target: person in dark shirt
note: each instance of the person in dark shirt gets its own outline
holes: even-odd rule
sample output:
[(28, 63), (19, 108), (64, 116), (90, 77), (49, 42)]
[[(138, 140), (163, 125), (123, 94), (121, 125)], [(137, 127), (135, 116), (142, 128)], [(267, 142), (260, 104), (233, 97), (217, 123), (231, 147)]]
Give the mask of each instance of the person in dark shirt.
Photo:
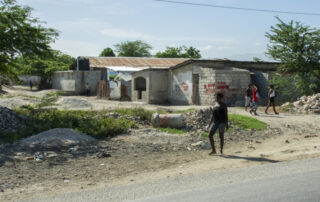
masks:
[(210, 131), (209, 136), (210, 143), (211, 145), (212, 151), (209, 155), (217, 154), (216, 153), (215, 147), (214, 145), (214, 141), (213, 137), (216, 132), (217, 129), (219, 129), (220, 145), (220, 151), (222, 155), (223, 153), (224, 139), (224, 134), (225, 128), (228, 129), (228, 113), (227, 106), (223, 101), (222, 103), (223, 98), (223, 94), (222, 93), (218, 93), (216, 97), (217, 101), (217, 102), (213, 110), (213, 114), (209, 124)]
[(32, 92), (33, 84), (33, 83), (30, 79), (29, 83), (30, 89)]
[(251, 104), (251, 98), (252, 100), (251, 96), (252, 98), (251, 84), (249, 84), (246, 90), (245, 95), (245, 111), (247, 111), (247, 106), (248, 108)]

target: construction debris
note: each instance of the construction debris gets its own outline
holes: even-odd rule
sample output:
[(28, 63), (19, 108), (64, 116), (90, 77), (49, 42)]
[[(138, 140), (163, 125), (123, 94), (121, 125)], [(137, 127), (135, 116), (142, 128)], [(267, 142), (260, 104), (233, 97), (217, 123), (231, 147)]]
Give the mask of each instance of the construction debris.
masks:
[[(301, 113), (313, 113), (320, 114), (320, 93), (309, 96), (304, 96), (300, 97), (297, 101), (292, 103), (292, 104), (288, 102), (282, 105), (282, 107), (288, 107), (289, 105), (289, 110)], [(291, 106), (293, 107), (290, 107)]]

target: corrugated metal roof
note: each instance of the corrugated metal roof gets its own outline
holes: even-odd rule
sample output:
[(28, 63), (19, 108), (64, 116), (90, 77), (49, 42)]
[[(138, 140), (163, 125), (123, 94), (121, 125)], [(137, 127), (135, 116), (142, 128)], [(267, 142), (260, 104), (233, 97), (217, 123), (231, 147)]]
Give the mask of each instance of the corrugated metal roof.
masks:
[(183, 58), (147, 58), (127, 57), (88, 57), (89, 61), (90, 67), (101, 67), (101, 68), (109, 66), (117, 66), (138, 67), (148, 67), (153, 68), (151, 67), (163, 68), (167, 68), (175, 66), (179, 64), (188, 60), (189, 59)]

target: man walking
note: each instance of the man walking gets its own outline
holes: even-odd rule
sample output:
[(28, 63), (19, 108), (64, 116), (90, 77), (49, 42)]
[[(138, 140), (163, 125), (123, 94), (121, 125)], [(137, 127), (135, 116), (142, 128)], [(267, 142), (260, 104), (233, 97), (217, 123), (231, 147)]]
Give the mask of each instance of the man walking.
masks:
[(275, 106), (275, 101), (276, 93), (275, 95), (274, 85), (270, 85), (270, 89), (268, 95), (268, 104), (265, 110), (265, 113), (268, 114), (268, 109), (271, 105), (273, 108), (273, 110), (275, 114), (280, 114), (276, 111)]
[(222, 103), (223, 98), (223, 94), (222, 93), (218, 93), (216, 97), (217, 101), (217, 103), (213, 110), (212, 118), (211, 119), (209, 124), (209, 128), (212, 124), (212, 126), (210, 129), (209, 138), (212, 150), (212, 152), (208, 154), (211, 155), (216, 154), (216, 153), (213, 136), (215, 136), (214, 135), (218, 128), (219, 129), (220, 145), (220, 151), (222, 155), (223, 153), (224, 139), (224, 134), (225, 128), (228, 129), (228, 115), (227, 106), (223, 101)]

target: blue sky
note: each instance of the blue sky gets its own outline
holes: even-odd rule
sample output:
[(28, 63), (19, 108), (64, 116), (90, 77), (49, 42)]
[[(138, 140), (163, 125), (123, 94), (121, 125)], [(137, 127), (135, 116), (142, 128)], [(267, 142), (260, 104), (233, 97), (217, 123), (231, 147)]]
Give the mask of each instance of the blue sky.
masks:
[[(97, 56), (106, 47), (114, 48), (113, 45), (128, 40), (142, 40), (150, 44), (153, 48), (152, 53), (165, 50), (166, 46), (178, 46), (183, 45), (196, 47), (201, 50), (202, 58), (225, 58), (237, 60), (252, 60), (253, 56), (267, 60), (265, 53), (268, 41), (265, 37), (265, 33), (270, 30), (270, 26), (277, 23), (276, 16), (287, 22), (290, 20), (299, 21), (309, 26), (319, 28), (320, 16), (311, 16), (256, 12), (184, 5), (164, 3), (151, 0), (17, 0), (21, 4), (34, 8), (33, 15), (46, 22), (46, 26), (59, 30), (60, 34), (59, 39), (51, 46), (75, 57), (80, 56)], [(186, 2), (212, 4), (217, 5), (300, 12), (320, 13), (320, 1), (315, 0), (198, 0), (183, 0)]]

